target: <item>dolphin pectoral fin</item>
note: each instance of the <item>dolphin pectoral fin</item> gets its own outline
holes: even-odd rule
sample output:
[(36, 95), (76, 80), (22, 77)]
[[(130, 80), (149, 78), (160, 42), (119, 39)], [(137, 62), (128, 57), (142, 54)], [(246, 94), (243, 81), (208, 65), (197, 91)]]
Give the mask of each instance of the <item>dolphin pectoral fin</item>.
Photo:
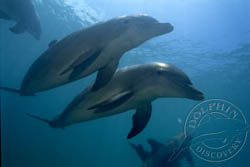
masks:
[(164, 144), (157, 141), (153, 139), (148, 139), (147, 141), (150, 145), (152, 149), (152, 154), (153, 154), (159, 150)]
[(135, 150), (143, 162), (144, 161), (150, 156), (150, 153), (144, 150), (143, 146), (141, 144), (137, 146), (137, 145), (134, 144), (129, 142), (130, 146)]
[(64, 74), (70, 71), (72, 71), (69, 77), (70, 80), (74, 80), (75, 79), (94, 62), (101, 53), (101, 50), (97, 50), (93, 51), (94, 50), (88, 50), (88, 51), (82, 54), (71, 64), (63, 71), (59, 74), (61, 75), (65, 75)]
[(136, 112), (133, 116), (133, 127), (130, 132), (127, 138), (129, 139), (132, 138), (140, 133), (146, 126), (150, 119), (152, 110), (152, 105), (150, 104), (148, 105), (147, 105), (141, 108), (138, 108)]
[(11, 18), (5, 13), (1, 11), (0, 12), (0, 19), (10, 20)]
[(20, 22), (19, 21), (16, 25), (8, 29), (10, 30), (10, 31), (16, 34), (20, 34), (25, 32), (25, 28), (24, 24), (23, 24)]
[(96, 91), (105, 85), (110, 81), (114, 74), (116, 70), (118, 65), (118, 61), (116, 60), (114, 60), (111, 62), (103, 68), (98, 71), (100, 72), (98, 72), (96, 80), (91, 90), (92, 91)]
[(133, 92), (131, 91), (125, 91), (127, 92), (123, 92), (118, 94), (107, 100), (97, 104), (89, 108), (88, 109), (88, 110), (95, 109), (95, 113), (100, 113), (104, 112), (109, 111), (119, 106), (127, 101), (133, 94)]

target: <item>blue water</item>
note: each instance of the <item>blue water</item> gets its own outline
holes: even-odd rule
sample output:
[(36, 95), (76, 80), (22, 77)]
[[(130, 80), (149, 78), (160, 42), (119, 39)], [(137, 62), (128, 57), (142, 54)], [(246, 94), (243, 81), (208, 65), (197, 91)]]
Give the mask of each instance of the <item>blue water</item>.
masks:
[[(57, 0), (53, 1), (45, 0), (33, 0), (35, 6), (41, 22), (43, 34), (40, 41), (36, 41), (30, 34), (14, 35), (7, 29), (15, 23), (0, 19), (0, 31), (1, 85), (15, 88), (19, 88), (22, 80), (29, 67), (48, 46), (49, 42), (55, 39), (61, 39), (70, 33), (98, 22), (122, 15), (143, 13), (147, 13), (162, 22), (170, 22), (175, 28), (173, 32), (150, 40), (125, 54), (120, 61), (119, 67), (156, 61), (168, 62), (176, 65), (185, 71), (191, 79), (195, 86), (205, 94), (206, 99), (215, 98), (226, 99), (239, 107), (250, 122), (249, 104), (250, 86), (250, 0), (244, 0), (129, 0), (114, 0), (110, 1), (102, 0)], [(126, 137), (131, 127), (133, 111), (72, 126), (63, 130), (52, 129), (39, 121), (27, 117), (25, 113), (32, 113), (47, 118), (52, 118), (61, 113), (72, 99), (95, 78), (95, 74), (79, 81), (42, 93), (34, 97), (24, 97), (11, 93), (1, 91), (1, 147), (2, 165), (6, 167), (102, 167), (106, 166), (113, 167), (140, 167), (142, 162), (129, 145)], [(131, 142), (144, 144), (148, 150), (149, 148), (145, 141), (148, 137), (164, 141), (182, 131), (186, 117), (193, 106), (199, 102), (185, 99), (162, 98), (153, 102), (153, 111), (151, 119), (148, 125), (141, 134), (135, 137)], [(210, 163), (200, 160), (194, 156), (197, 166), (208, 166), (245, 167), (250, 166), (250, 139), (247, 139), (246, 144), (237, 156), (222, 163)]]

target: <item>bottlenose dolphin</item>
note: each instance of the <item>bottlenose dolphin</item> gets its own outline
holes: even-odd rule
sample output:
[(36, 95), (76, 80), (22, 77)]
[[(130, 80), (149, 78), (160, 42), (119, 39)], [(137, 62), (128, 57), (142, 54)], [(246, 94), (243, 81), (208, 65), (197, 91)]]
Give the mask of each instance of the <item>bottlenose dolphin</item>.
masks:
[[(182, 133), (178, 135), (173, 137), (166, 142), (167, 143), (162, 143), (157, 141), (153, 139), (148, 139), (147, 141), (150, 145), (151, 146), (151, 150), (150, 152), (145, 150), (144, 149), (142, 145), (137, 145), (130, 143), (131, 147), (135, 150), (143, 162), (143, 163), (142, 167), (180, 167), (181, 165), (180, 161), (184, 158), (185, 158), (190, 165), (190, 166), (194, 167), (195, 166), (193, 158), (189, 149), (185, 149), (174, 161), (169, 161), (170, 158), (177, 148), (178, 150), (181, 145), (186, 148), (190, 147), (187, 145), (183, 145), (183, 140), (185, 139), (185, 135)], [(191, 142), (187, 142), (186, 144), (190, 143)]]
[(126, 52), (140, 45), (145, 41), (157, 36), (173, 31), (173, 26), (168, 23), (160, 23), (155, 19), (147, 15), (131, 15), (129, 16), (125, 16), (119, 17), (103, 22), (94, 25), (89, 27), (72, 33), (60, 41), (55, 40), (50, 43), (48, 48), (31, 66), (23, 80), (20, 90), (2, 87), (2, 89), (18, 92), (22, 95), (30, 95), (60, 86), (73, 81), (80, 79), (98, 71), (96, 82), (92, 88), (92, 92), (97, 90), (109, 82), (113, 75), (118, 65), (121, 56)]
[(13, 20), (17, 22), (13, 27), (9, 28), (10, 31), (16, 34), (20, 34), (26, 32), (30, 33), (35, 39), (39, 40), (41, 35), (41, 27), (40, 22), (37, 15), (36, 14), (35, 9), (31, 1), (29, 0), (0, 0), (0, 19), (11, 20)]
[(89, 86), (74, 99), (66, 108), (63, 113), (53, 120), (51, 121), (30, 114), (28, 115), (48, 123), (53, 128), (62, 128), (69, 125), (112, 115), (124, 112), (131, 109), (136, 109), (136, 112), (133, 117), (133, 127), (128, 136), (128, 138), (132, 138), (141, 132), (146, 126), (150, 119), (152, 108), (151, 102), (160, 97), (175, 97), (186, 98), (196, 100), (201, 100), (204, 98), (202, 93), (194, 87), (187, 75), (180, 69), (172, 65), (160, 62), (138, 65), (127, 67), (117, 71), (109, 83), (97, 91), (91, 91), (93, 85)]

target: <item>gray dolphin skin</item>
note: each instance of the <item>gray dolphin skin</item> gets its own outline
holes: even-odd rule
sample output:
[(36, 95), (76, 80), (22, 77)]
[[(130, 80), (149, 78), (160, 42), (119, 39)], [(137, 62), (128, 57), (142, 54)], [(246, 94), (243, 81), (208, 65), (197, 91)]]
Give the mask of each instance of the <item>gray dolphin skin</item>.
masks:
[[(148, 139), (147, 141), (151, 147), (151, 151), (150, 152), (145, 150), (141, 144), (140, 145), (136, 145), (132, 143), (129, 143), (131, 146), (136, 152), (143, 162), (142, 167), (180, 167), (181, 165), (181, 160), (185, 158), (190, 165), (190, 166), (194, 167), (195, 166), (194, 161), (192, 156), (188, 145), (183, 145), (183, 141), (185, 140), (185, 135), (182, 133), (169, 139), (167, 142), (163, 143), (157, 141), (153, 139)], [(170, 161), (170, 159), (173, 153), (182, 146), (186, 148), (186, 149), (182, 151), (176, 159), (172, 161)]]
[(16, 22), (16, 23), (13, 27), (9, 28), (10, 31), (16, 34), (20, 34), (26, 32), (30, 33), (35, 39), (39, 40), (41, 35), (41, 27), (40, 22), (37, 15), (36, 14), (35, 9), (31, 1), (32, 0), (0, 0), (0, 19), (11, 20), (17, 21)]
[(85, 77), (97, 71), (98, 71), (96, 82), (92, 88), (92, 91), (96, 91), (107, 83), (111, 79), (117, 68), (121, 56), (126, 52), (138, 46), (144, 42), (154, 37), (168, 33), (173, 31), (173, 26), (168, 23), (160, 23), (155, 19), (147, 15), (131, 15), (114, 18), (105, 22), (99, 23), (84, 29), (72, 33), (60, 41), (55, 40), (50, 43), (48, 48), (31, 66), (23, 80), (20, 90), (10, 89), (12, 88), (0, 87), (3, 89), (11, 91), (18, 92), (22, 95), (31, 95), (39, 92), (48, 90)]
[(127, 111), (131, 109), (136, 109), (136, 112), (133, 117), (133, 127), (128, 136), (128, 138), (132, 138), (141, 132), (145, 128), (151, 117), (152, 107), (151, 103), (156, 99), (162, 97), (173, 97), (186, 98), (196, 100), (201, 100), (204, 98), (203, 93), (196, 89), (194, 87), (187, 75), (180, 69), (170, 64), (159, 62), (154, 63), (130, 66), (117, 71), (112, 79), (103, 87), (96, 91), (91, 91), (92, 85), (88, 87), (79, 94), (66, 108), (63, 113), (53, 120), (50, 121), (31, 114), (27, 114), (30, 116), (48, 123), (53, 128), (63, 128), (73, 124), (96, 119), (109, 116)]

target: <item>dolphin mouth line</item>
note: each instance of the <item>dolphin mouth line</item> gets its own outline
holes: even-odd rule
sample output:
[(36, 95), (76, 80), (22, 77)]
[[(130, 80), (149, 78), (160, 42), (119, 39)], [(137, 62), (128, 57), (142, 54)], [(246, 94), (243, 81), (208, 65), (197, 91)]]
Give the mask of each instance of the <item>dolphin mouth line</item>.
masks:
[(160, 26), (165, 26), (167, 27), (163, 29), (166, 29), (164, 30), (168, 32), (166, 33), (169, 33), (173, 31), (174, 30), (174, 26), (172, 24), (168, 23), (160, 23), (159, 22)]
[(187, 93), (190, 98), (194, 100), (204, 100), (205, 98), (203, 93), (197, 89), (191, 84), (190, 86), (190, 84), (185, 87), (189, 90), (188, 91)]

